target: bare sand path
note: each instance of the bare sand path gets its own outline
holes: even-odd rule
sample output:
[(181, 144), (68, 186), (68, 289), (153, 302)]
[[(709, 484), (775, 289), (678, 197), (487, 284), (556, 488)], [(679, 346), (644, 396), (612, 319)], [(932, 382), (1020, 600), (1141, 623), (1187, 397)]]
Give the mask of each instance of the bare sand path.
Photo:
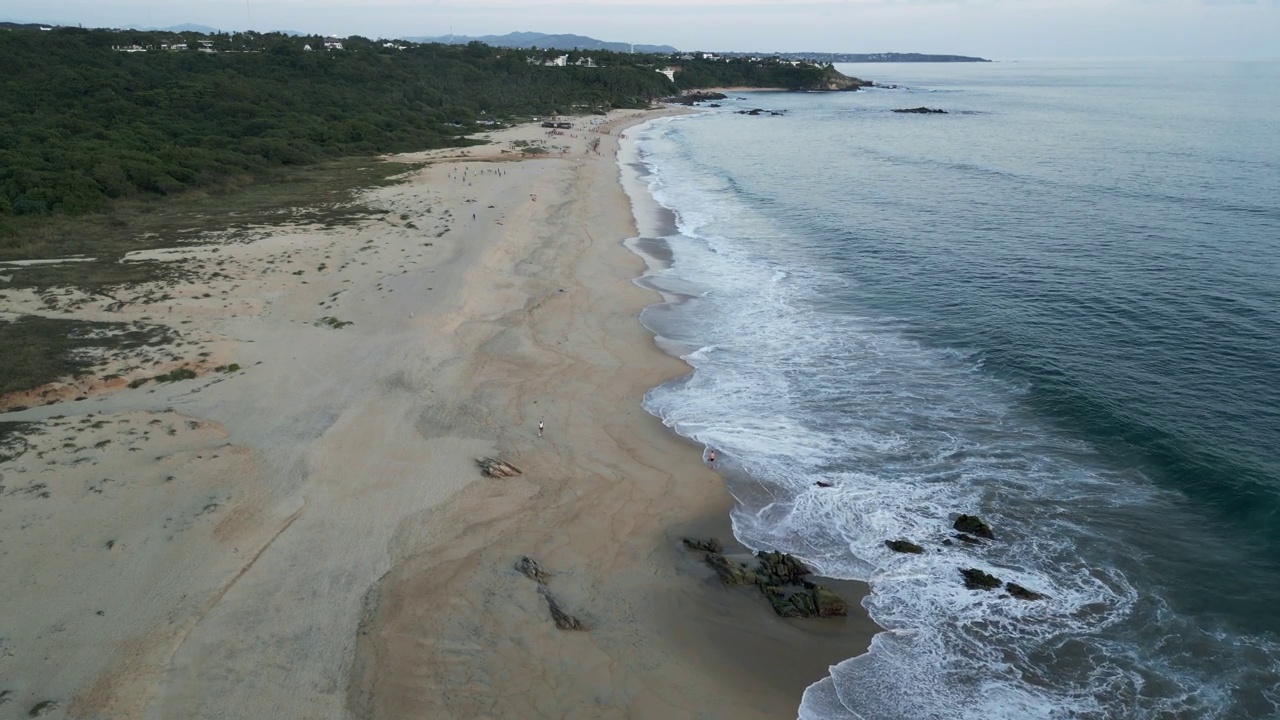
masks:
[[(872, 628), (864, 619), (783, 622), (757, 595), (724, 589), (678, 539), (683, 532), (728, 538), (724, 485), (700, 463), (698, 451), (669, 433), (638, 404), (644, 390), (687, 369), (657, 350), (635, 315), (656, 297), (631, 283), (644, 264), (620, 243), (635, 231), (614, 158), (617, 129), (641, 118), (616, 112), (610, 134), (578, 132), (550, 138), (533, 126), (496, 133), (491, 146), (402, 158), (433, 163), (370, 196), (383, 215), (353, 227), (272, 229), (246, 245), (192, 247), (185, 255), (219, 272), (201, 283), (167, 289), (165, 305), (111, 305), (87, 297), (76, 312), (89, 319), (129, 315), (181, 329), (203, 364), (240, 368), (137, 390), (114, 385), (104, 395), (1, 415), (28, 424), (24, 452), (0, 465), (0, 687), (9, 715), (53, 699), (62, 718), (788, 717), (805, 685), (822, 677), (828, 664), (861, 651)], [(513, 568), (527, 554), (552, 573), (547, 585), (563, 606), (591, 627), (586, 633), (557, 630), (536, 584)], [(500, 455), (526, 471), (516, 480), (482, 479), (473, 461), (479, 455)], [(552, 145), (552, 156), (515, 161), (512, 140)], [(39, 297), (10, 293), (0, 312), (40, 312)]]

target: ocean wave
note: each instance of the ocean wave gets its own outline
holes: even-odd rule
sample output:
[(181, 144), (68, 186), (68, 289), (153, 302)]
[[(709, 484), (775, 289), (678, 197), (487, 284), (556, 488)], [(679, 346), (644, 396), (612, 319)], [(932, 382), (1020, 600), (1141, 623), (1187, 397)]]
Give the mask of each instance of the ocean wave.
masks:
[[(991, 375), (980, 353), (921, 343), (891, 317), (867, 315), (831, 299), (850, 287), (818, 250), (743, 199), (743, 189), (715, 168), (691, 159), (691, 144), (672, 122), (656, 122), (636, 130), (651, 196), (675, 214), (677, 232), (667, 239), (673, 263), (646, 275), (647, 286), (680, 289), (681, 300), (648, 309), (641, 318), (654, 332), (682, 349), (693, 373), (647, 392), (643, 406), (676, 432), (717, 449), (745, 478), (731, 483), (734, 533), (748, 547), (795, 553), (826, 576), (867, 581), (872, 589), (863, 606), (883, 628), (865, 654), (842, 663), (806, 693), (799, 713), (806, 718), (1009, 718), (1248, 717), (1277, 707), (1274, 684), (1280, 676), (1280, 649), (1271, 638), (1241, 635), (1176, 611), (1148, 577), (1136, 582), (1134, 553), (1151, 552), (1146, 522), (1195, 523), (1176, 497), (1132, 469), (1111, 464), (1088, 443), (1060, 431), (1026, 411), (1027, 384)], [(958, 570), (975, 567), (1047, 595), (1042, 602), (1023, 602), (963, 588)], [(959, 513), (979, 513), (996, 527), (999, 541), (974, 545), (952, 541), (951, 520)], [(908, 536), (929, 549), (925, 555), (900, 555), (885, 549), (884, 540)]]

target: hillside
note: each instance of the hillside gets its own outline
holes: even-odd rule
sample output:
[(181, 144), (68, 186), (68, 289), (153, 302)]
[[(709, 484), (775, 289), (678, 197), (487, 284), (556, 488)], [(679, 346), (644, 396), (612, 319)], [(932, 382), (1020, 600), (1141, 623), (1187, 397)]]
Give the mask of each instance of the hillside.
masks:
[(416, 37), (405, 38), (412, 41), (460, 44), (476, 41), (496, 47), (557, 49), (562, 50), (604, 50), (621, 53), (668, 54), (677, 52), (676, 48), (666, 45), (651, 45), (604, 41), (585, 36), (570, 34), (547, 34), (532, 32), (516, 32), (503, 35), (489, 35), (476, 37), (462, 36)]
[[(360, 38), (346, 38), (343, 51), (324, 52), (321, 39), (267, 35), (207, 36), (219, 53), (160, 51), (161, 43), (183, 41), (196, 48), (192, 35), (60, 28), (49, 32), (15, 30), (0, 34), (0, 66), (18, 70), (0, 76), (0, 153), (0, 258), (17, 221), (55, 214), (78, 214), (103, 210), (116, 198), (175, 195), (193, 189), (241, 185), (291, 166), (309, 165), (326, 159), (467, 144), (467, 134), (504, 119), (557, 112), (643, 106), (676, 88), (640, 56), (594, 68), (557, 68), (528, 63), (528, 53), (499, 50), (477, 43), (464, 46), (420, 45), (401, 50)], [(113, 52), (113, 46), (152, 47), (146, 52)], [(305, 52), (305, 43), (322, 50)]]

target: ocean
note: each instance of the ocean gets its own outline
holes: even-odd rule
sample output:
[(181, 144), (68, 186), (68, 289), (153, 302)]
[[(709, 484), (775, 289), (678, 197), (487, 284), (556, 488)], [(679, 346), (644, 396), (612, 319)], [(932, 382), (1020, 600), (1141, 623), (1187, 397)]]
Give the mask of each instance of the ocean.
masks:
[[(641, 318), (663, 348), (688, 360), (692, 373), (649, 391), (643, 405), (676, 432), (718, 451), (728, 488), (739, 501), (732, 517), (736, 538), (752, 548), (793, 552), (826, 576), (869, 582), (865, 608), (885, 630), (797, 699), (801, 718), (1267, 718), (1280, 716), (1280, 91), (1280, 62), (1165, 60), (839, 66), (843, 72), (901, 88), (834, 94), (736, 93), (719, 108), (635, 127), (625, 167), (647, 191), (634, 194), (642, 237), (630, 243), (651, 265), (639, 283), (664, 294)], [(960, 569), (979, 569), (1047, 596), (1034, 602), (964, 587)], [(978, 514), (993, 526), (996, 540), (975, 545), (953, 539), (952, 521), (960, 513)], [(925, 546), (921, 556), (891, 552), (884, 541), (903, 538)], [(943, 108), (945, 115), (896, 114), (891, 108)], [(750, 116), (734, 112), (758, 107), (782, 113)]]

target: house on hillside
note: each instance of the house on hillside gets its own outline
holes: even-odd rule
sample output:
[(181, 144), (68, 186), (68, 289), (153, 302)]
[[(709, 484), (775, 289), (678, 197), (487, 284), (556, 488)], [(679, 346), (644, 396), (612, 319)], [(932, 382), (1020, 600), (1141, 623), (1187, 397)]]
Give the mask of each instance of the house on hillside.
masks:
[(214, 46), (212, 41), (198, 41), (199, 46), (198, 51), (208, 53), (213, 53), (217, 52)]
[(567, 54), (561, 55), (546, 61), (543, 65), (550, 66), (563, 67), (567, 66), (569, 57)]
[(591, 68), (598, 67), (592, 58), (588, 56), (584, 56), (579, 58), (574, 64), (581, 67), (589, 67)]
[(146, 52), (146, 48), (135, 44), (134, 45), (122, 46), (112, 46), (112, 50), (119, 52), (126, 52), (131, 53), (142, 52)]
[(324, 40), (324, 45), (325, 49), (331, 51), (336, 50), (340, 51), (344, 49), (342, 41), (334, 35)]
[(175, 43), (170, 45), (168, 49), (174, 51), (184, 51), (188, 49), (187, 43), (184, 42), (180, 43)]
[(310, 44), (305, 44), (303, 48), (304, 52), (311, 52), (314, 50), (313, 49)]
[(406, 46), (397, 44), (392, 42), (384, 42), (382, 47), (389, 49), (403, 50), (406, 49)]
[(675, 78), (675, 73), (681, 68), (674, 66), (669, 66), (656, 71), (666, 76), (670, 81), (674, 82)]

